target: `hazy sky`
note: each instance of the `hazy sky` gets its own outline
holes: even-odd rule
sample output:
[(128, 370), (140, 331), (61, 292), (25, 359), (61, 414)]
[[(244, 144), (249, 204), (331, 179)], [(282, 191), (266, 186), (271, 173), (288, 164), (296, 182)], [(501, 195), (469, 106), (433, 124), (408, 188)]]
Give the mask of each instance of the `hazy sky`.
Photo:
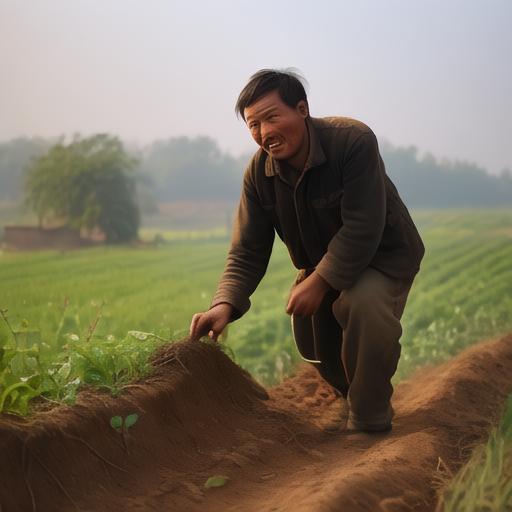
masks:
[(234, 116), (234, 101), (250, 74), (262, 67), (297, 67), (309, 81), (309, 100), (312, 116), (343, 115), (357, 118), (369, 124), (378, 137), (397, 145), (413, 145), (440, 158), (471, 160), (495, 173), (512, 164), (512, 0), (446, 0), (442, 1), (386, 0), (233, 1), (161, 0), (0, 0), (0, 141), (21, 135), (52, 135), (106, 131), (120, 135), (124, 140), (144, 142), (168, 136), (205, 134), (217, 138), (222, 148), (237, 153), (255, 148), (244, 125)]

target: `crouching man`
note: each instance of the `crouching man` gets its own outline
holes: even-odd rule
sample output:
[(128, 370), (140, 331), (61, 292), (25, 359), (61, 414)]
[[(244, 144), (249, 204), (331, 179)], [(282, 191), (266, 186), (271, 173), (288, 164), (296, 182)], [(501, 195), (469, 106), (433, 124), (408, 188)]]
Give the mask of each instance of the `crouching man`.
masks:
[(312, 118), (303, 84), (297, 75), (289, 71), (261, 70), (252, 76), (240, 94), (236, 108), (259, 147), (246, 169), (232, 241), (225, 269), (209, 310), (194, 315), (189, 329), (192, 340), (207, 334), (215, 340), (228, 323), (241, 317), (250, 307), (249, 298), (266, 272), (276, 232), (288, 248), (292, 262), (299, 271), (285, 310), (291, 316), (294, 337), (302, 357), (313, 364), (325, 380), (347, 399), (350, 411), (347, 428), (371, 432), (391, 429), (393, 413), (390, 401), (393, 390), (391, 383), (400, 355), (401, 318), (408, 294), (424, 253), (424, 246), (412, 220), (395, 187), (387, 175), (374, 133), (362, 122), (344, 117)]

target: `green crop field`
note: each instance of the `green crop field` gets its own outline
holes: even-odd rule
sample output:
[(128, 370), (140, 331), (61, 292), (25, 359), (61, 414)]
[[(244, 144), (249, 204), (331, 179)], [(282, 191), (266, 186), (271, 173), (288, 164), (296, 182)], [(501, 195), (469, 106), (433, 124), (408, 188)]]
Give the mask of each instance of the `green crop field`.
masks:
[[(1, 310), (0, 327), (0, 409), (26, 413), (31, 399), (41, 395), (45, 400), (72, 401), (82, 383), (94, 384), (117, 392), (132, 379), (148, 371), (147, 358), (158, 344), (186, 336), (192, 314), (207, 308), (223, 266), (228, 244), (220, 230), (207, 239), (197, 235), (181, 240), (175, 233), (158, 237), (169, 242), (159, 246), (109, 247), (63, 252), (47, 251), (35, 253), (0, 253)], [(418, 365), (436, 362), (449, 357), (471, 343), (512, 329), (512, 210), (447, 210), (413, 212), (427, 248), (421, 271), (413, 287), (403, 321), (402, 356), (396, 379), (402, 378)], [(292, 340), (289, 317), (285, 313), (284, 308), (294, 272), (285, 248), (277, 239), (268, 272), (252, 299), (253, 306), (247, 315), (230, 326), (225, 344), (230, 355), (265, 384), (274, 383), (290, 371), (299, 359)]]

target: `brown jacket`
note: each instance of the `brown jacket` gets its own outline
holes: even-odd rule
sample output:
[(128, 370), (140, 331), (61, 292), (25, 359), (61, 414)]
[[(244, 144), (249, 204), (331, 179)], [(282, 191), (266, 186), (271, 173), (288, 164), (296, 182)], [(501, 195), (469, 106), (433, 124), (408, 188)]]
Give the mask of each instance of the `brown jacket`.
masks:
[(337, 291), (352, 287), (366, 267), (373, 267), (390, 276), (398, 278), (413, 277), (418, 271), (424, 252), (424, 246), (413, 222), (395, 187), (386, 174), (375, 136), (369, 127), (356, 120), (343, 117), (312, 119), (307, 120), (310, 142), (309, 154), (304, 170), (295, 185), (287, 178), (289, 170), (261, 149), (254, 155), (245, 172), (240, 202), (227, 263), (211, 305), (227, 302), (235, 308), (234, 319), (243, 315), (250, 307), (249, 298), (264, 275), (270, 258), (275, 231), (287, 246), (293, 263), (298, 269), (313, 268)]

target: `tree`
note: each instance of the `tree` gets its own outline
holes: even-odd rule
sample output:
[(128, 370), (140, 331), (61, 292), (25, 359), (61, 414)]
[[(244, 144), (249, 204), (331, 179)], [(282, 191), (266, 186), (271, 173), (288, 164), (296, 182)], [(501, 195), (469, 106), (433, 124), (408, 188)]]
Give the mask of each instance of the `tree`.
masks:
[(135, 199), (135, 184), (133, 171), (136, 161), (127, 154), (118, 138), (105, 134), (100, 134), (85, 138), (76, 137), (67, 146), (62, 139), (45, 154), (33, 162), (27, 169), (25, 193), (26, 204), (35, 210), (41, 225), (44, 219), (53, 218), (62, 219), (70, 226), (78, 229), (99, 227), (105, 234), (108, 242), (112, 243), (129, 241), (136, 238), (140, 219), (139, 212)]

